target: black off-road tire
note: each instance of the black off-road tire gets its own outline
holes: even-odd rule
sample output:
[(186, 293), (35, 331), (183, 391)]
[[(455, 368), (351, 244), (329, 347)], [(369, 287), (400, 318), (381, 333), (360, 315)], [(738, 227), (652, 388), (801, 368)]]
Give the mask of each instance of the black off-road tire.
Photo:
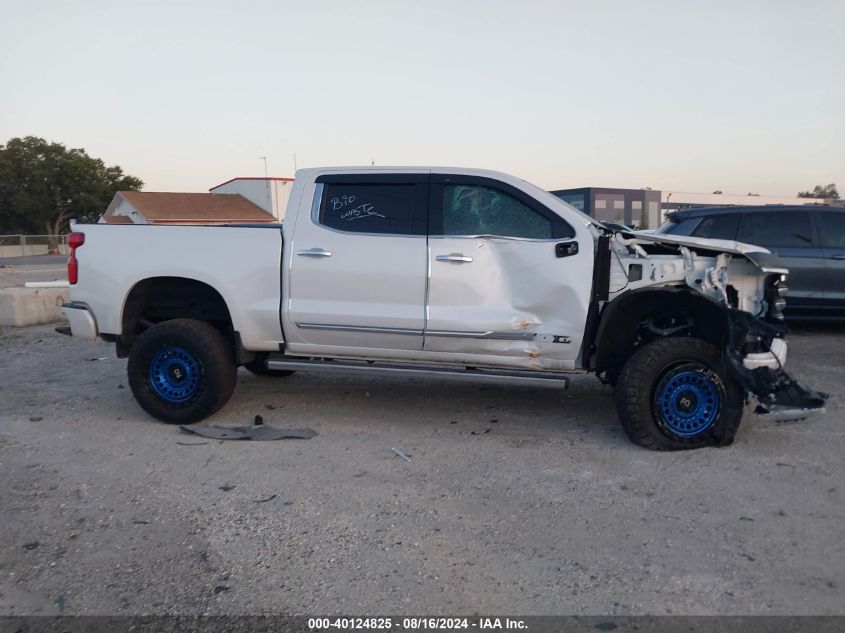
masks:
[(274, 369), (267, 368), (265, 364), (267, 358), (267, 354), (256, 354), (256, 359), (245, 364), (242, 366), (254, 375), (269, 377), (285, 377), (295, 373), (295, 371)]
[[(620, 373), (616, 390), (617, 411), (625, 432), (634, 443), (652, 450), (680, 450), (698, 448), (705, 446), (724, 446), (732, 443), (741, 421), (744, 407), (745, 390), (728, 375), (720, 352), (713, 346), (699, 339), (678, 337), (658, 339), (644, 346), (632, 355)], [(692, 437), (679, 436), (663, 418), (657, 399), (657, 391), (674, 373), (689, 369), (703, 372), (718, 394), (719, 404), (716, 417), (708, 427)]]
[[(223, 407), (232, 395), (236, 382), (236, 369), (232, 346), (220, 332), (206, 322), (190, 319), (175, 319), (160, 323), (148, 329), (139, 336), (132, 347), (128, 362), (128, 379), (136, 400), (147, 413), (164, 422), (175, 424), (192, 423), (208, 417)], [(168, 367), (187, 375), (191, 381), (190, 388), (177, 384), (168, 392), (163, 373), (167, 374)], [(154, 385), (155, 376), (159, 376), (158, 386)]]

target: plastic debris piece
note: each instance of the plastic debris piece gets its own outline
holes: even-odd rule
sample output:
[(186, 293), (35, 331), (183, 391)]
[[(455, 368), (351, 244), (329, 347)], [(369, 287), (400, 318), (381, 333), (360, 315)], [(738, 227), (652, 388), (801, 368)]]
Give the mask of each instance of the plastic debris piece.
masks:
[(316, 431), (307, 428), (301, 429), (282, 429), (263, 424), (259, 425), (232, 427), (202, 426), (193, 425), (189, 426), (179, 426), (185, 432), (213, 439), (226, 440), (245, 440), (266, 441), (284, 439), (310, 439), (318, 435)]
[(405, 461), (407, 462), (411, 462), (412, 461), (410, 457), (404, 452), (400, 449), (393, 446), (392, 450), (397, 456), (401, 458)]

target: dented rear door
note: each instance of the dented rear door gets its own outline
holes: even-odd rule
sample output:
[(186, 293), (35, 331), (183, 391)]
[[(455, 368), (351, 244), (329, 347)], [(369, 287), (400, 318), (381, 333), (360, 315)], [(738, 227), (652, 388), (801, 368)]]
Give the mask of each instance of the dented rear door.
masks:
[(425, 351), (452, 353), (481, 364), (543, 369), (571, 369), (580, 353), (589, 300), (593, 254), (593, 240), (578, 242), (573, 228), (553, 211), (516, 187), (487, 178), (432, 174), (430, 196), (428, 255), (428, 284), (424, 346)]

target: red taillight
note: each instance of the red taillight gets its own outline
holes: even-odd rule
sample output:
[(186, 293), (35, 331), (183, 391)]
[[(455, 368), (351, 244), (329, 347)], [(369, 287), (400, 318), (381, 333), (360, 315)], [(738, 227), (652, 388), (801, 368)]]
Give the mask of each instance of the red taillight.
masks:
[(68, 237), (68, 244), (71, 249), (75, 249), (84, 244), (85, 238), (84, 233), (80, 232), (71, 232)]
[(71, 285), (78, 283), (78, 263), (75, 255), (76, 249), (84, 244), (85, 238), (84, 233), (78, 232), (71, 232), (68, 237), (69, 254), (68, 265), (68, 280)]

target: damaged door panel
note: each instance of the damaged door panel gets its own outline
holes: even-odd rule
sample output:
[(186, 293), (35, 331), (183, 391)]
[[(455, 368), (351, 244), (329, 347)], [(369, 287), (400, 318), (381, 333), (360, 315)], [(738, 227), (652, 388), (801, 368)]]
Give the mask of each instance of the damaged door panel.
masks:
[(588, 306), (593, 249), (578, 249), (573, 227), (546, 207), (517, 189), (490, 179), (448, 174), (432, 174), (429, 212), (428, 281), (423, 351), (465, 354), (468, 358), (486, 357), (498, 365), (548, 369), (573, 369), (580, 349)]
[[(555, 241), (539, 241), (490, 237), (449, 237), (429, 239), (429, 265), (430, 269), (424, 351), (448, 352), (497, 357), (499, 363), (512, 366), (552, 369), (572, 368), (580, 348), (588, 306), (589, 267), (593, 254), (585, 253), (563, 258), (555, 257)], [(437, 258), (448, 253), (458, 253), (472, 261), (455, 263)]]

